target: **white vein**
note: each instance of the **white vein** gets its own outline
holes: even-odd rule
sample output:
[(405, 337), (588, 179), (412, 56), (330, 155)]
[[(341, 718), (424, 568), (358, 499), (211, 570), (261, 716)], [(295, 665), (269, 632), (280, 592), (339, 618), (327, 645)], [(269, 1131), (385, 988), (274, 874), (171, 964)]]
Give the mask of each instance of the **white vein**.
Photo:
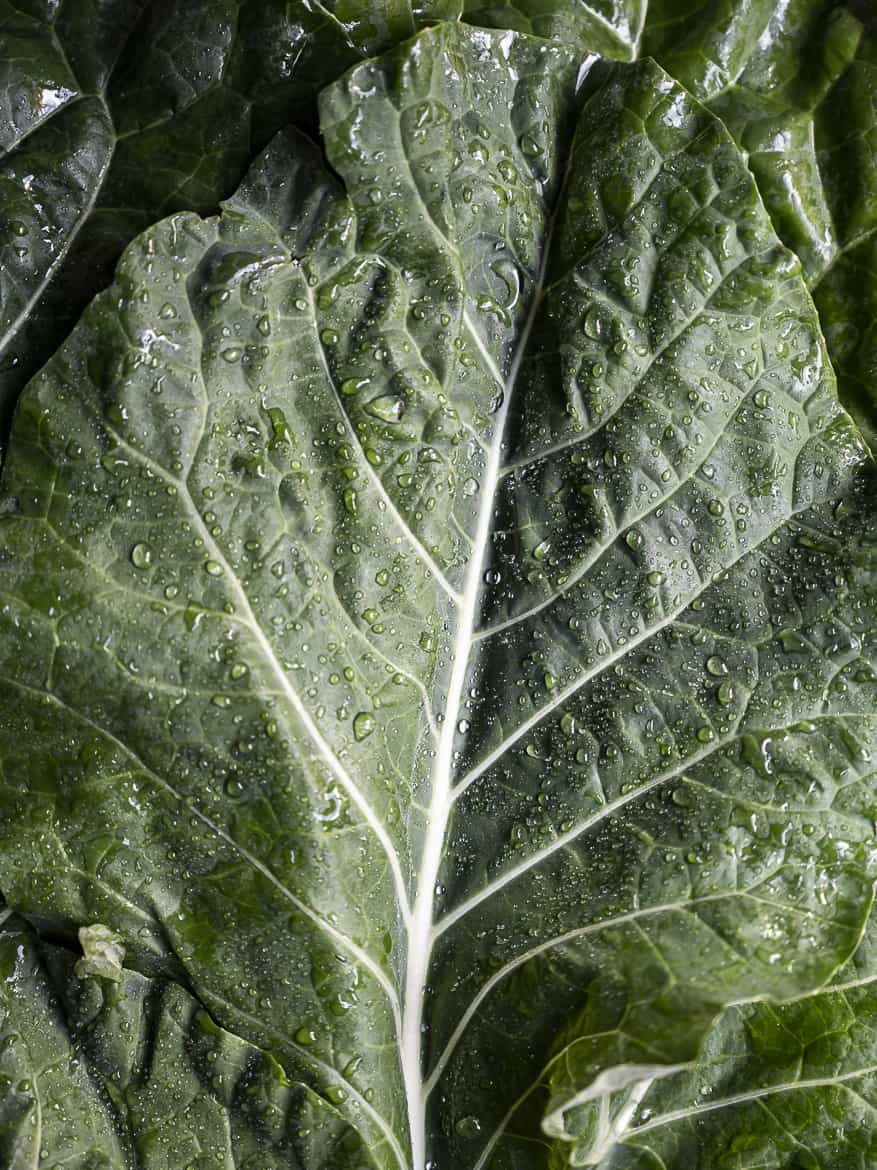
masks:
[[(671, 1123), (727, 1108), (731, 1108), (782, 1093), (828, 1088), (877, 1073), (877, 1064), (865, 1066), (829, 1077), (803, 1079), (793, 1082), (785, 1082), (735, 1094), (672, 1111), (628, 1130), (626, 1136), (627, 1140)], [(866, 1102), (873, 1111), (874, 1106)]]
[(494, 973), (482, 986), (470, 1002), (439, 1057), (427, 1081), (427, 1093), (432, 1092), (469, 1025), (483, 1003), (497, 986), (516, 970), (540, 955), (593, 934), (646, 917), (690, 909), (694, 906), (727, 898), (744, 896), (745, 892), (736, 890), (636, 909), (624, 914), (614, 916), (565, 932), (528, 949), (507, 962)]
[(205, 996), (211, 1000), (222, 1005), (257, 1027), (262, 1032), (273, 1035), (281, 1039), (283, 1043), (293, 1049), (308, 1063), (319, 1070), (329, 1081), (339, 1083), (352, 1102), (367, 1116), (372, 1120), (384, 1136), (397, 1161), (400, 1170), (410, 1170), (398, 1140), (389, 1123), (359, 1091), (353, 1083), (342, 1075), (331, 1065), (319, 1057), (312, 1051), (303, 1047), (285, 1034), (273, 1028), (259, 1017), (242, 1008), (225, 997), (211, 990), (205, 990)]
[(255, 640), (264, 662), (275, 679), (283, 696), (297, 716), (315, 747), (318, 755), (355, 805), (384, 850), (393, 876), (401, 914), (407, 915), (407, 888), (398, 855), (384, 825), (320, 731), (276, 656), (274, 649), (257, 619), (243, 585), (195, 506), (187, 482), (174, 476), (144, 453), (126, 442), (118, 433), (107, 428), (115, 442), (152, 470), (155, 475), (176, 488), (191, 522), (209, 555), (221, 568), (241, 621)]
[(561, 599), (575, 587), (596, 564), (615, 547), (621, 531), (641, 522), (672, 500), (676, 494), (689, 485), (710, 458), (728, 430), (725, 425), (715, 431), (705, 449), (699, 452), (701, 460), (685, 478), (676, 480), (668, 491), (659, 495), (658, 499), (650, 502), (648, 507), (633, 513), (613, 532), (608, 543), (596, 544), (590, 554), (582, 559), (560, 586), (543, 599), (515, 615), (477, 632), (475, 639), (479, 641), (524, 623)]
[[(556, 693), (553, 698), (527, 718), (481, 761), (468, 772), (454, 789), (453, 798), (457, 799), (478, 779), (506, 754), (513, 745), (546, 719), (576, 693), (642, 644), (676, 621), (678, 616), (705, 592), (711, 582), (706, 584), (675, 611), (671, 612), (661, 621), (644, 627), (639, 634), (628, 639), (624, 645), (619, 645), (592, 670), (578, 675)], [(797, 510), (791, 510), (778, 525), (766, 532), (762, 539), (747, 548), (741, 548), (737, 555), (719, 568), (718, 572), (725, 575), (741, 560), (753, 554), (779, 527), (790, 522), (799, 512), (808, 511), (812, 505), (808, 503)]]
[[(492, 529), (494, 499), (501, 472), (503, 442), (511, 395), (539, 308), (549, 256), (554, 222), (552, 218), (545, 236), (539, 273), (533, 292), (531, 304), (505, 381), (500, 378), (498, 369), (464, 310), (463, 323), (473, 336), (489, 370), (503, 391), (483, 476), (481, 503), (451, 655), (453, 663), (441, 736), (432, 771), (430, 802), (416, 897), (409, 927), (405, 982), (401, 1058), (407, 1098), (413, 1169), (418, 1170), (426, 1163), (426, 1093), (422, 1070), (422, 1035), (424, 995), (435, 936), (433, 928), (435, 888), (440, 870), (449, 818), (453, 803), (452, 778), (457, 727), (463, 706), (473, 635), (477, 620), (483, 567)], [(424, 205), (425, 214), (435, 233), (443, 238)]]

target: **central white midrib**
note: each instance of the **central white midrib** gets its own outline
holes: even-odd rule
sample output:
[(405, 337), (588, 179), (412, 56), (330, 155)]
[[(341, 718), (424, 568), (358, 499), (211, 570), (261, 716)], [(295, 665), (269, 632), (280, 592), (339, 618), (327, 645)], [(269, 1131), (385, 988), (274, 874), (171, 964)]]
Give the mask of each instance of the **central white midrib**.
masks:
[[(412, 914), (409, 923), (402, 1023), (401, 1062), (407, 1102), (411, 1151), (411, 1170), (424, 1170), (426, 1159), (426, 1113), (427, 1095), (421, 1057), (424, 1015), (424, 996), (434, 941), (434, 901), (450, 814), (454, 803), (452, 790), (453, 756), (476, 626), (482, 574), (492, 526), (494, 501), (502, 464), (502, 448), (511, 395), (541, 300), (551, 240), (550, 229), (545, 238), (542, 261), (529, 311), (505, 381), (501, 380), (492, 359), (487, 363), (503, 393), (482, 481), (482, 500), (451, 652), (452, 666), (442, 729), (434, 763), (426, 830)], [(489, 359), (481, 338), (475, 335), (479, 350)]]

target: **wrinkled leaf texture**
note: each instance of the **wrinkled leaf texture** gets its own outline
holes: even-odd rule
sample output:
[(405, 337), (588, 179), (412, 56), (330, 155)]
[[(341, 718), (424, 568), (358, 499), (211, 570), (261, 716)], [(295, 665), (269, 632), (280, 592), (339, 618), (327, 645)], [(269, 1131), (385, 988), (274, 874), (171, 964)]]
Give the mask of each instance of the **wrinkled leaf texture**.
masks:
[(0, 387), (0, 437), (5, 438), (12, 407), (28, 378), (47, 360), (93, 294), (105, 285), (124, 244), (158, 218), (178, 209), (208, 213), (234, 190), (248, 163), (276, 131), (290, 122), (311, 126), (316, 92), (358, 59), (389, 47), (425, 24), (448, 18), (521, 30), (622, 61), (652, 55), (726, 122), (745, 152), (780, 237), (802, 260), (840, 377), (841, 397), (871, 440), (875, 429), (874, 235), (875, 16), (869, 3), (828, 0), (651, 0), (518, 0), (513, 4), (444, 0), (422, 3), (283, 3), (266, 0), (4, 0), (0, 4)]
[[(715, 1047), (745, 1050), (748, 1001), (809, 996), (859, 953), (873, 892), (874, 613), (871, 475), (858, 432), (842, 409), (799, 261), (779, 243), (744, 160), (723, 126), (652, 62), (580, 70), (580, 53), (543, 40), (446, 24), (351, 72), (322, 95), (321, 126), (331, 167), (294, 131), (276, 136), (218, 219), (178, 213), (138, 237), (61, 350), (29, 386), (18, 411), (0, 500), (0, 887), (7, 899), (4, 1074), (16, 1085), (0, 1133), (9, 1166), (58, 1166), (77, 1138), (79, 1166), (233, 1166), (508, 1168), (547, 1164), (689, 1166), (702, 1136), (702, 1165), (745, 1165), (725, 1113), (701, 1109), (704, 1092), (740, 1094), (759, 1066), (710, 1064)], [(71, 979), (62, 941), (96, 922), (121, 936), (125, 979)], [(75, 1090), (61, 1101), (56, 1072), (76, 1059)]]

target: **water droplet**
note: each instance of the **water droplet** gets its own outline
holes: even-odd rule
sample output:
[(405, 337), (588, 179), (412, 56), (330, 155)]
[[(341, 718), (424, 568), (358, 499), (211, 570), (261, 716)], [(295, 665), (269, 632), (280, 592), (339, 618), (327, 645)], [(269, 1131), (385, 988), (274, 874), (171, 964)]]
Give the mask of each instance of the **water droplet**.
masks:
[(132, 549), (130, 555), (130, 559), (135, 568), (142, 569), (146, 569), (153, 563), (154, 555), (154, 550), (149, 544), (142, 542), (135, 545)]
[(366, 412), (383, 421), (390, 423), (396, 423), (402, 418), (406, 407), (406, 400), (398, 395), (382, 395), (372, 400), (365, 405)]
[(234, 363), (240, 360), (243, 351), (238, 347), (230, 347), (225, 349), (220, 354), (227, 363)]
[(205, 571), (210, 575), (216, 577), (223, 575), (223, 567), (217, 562), (209, 559), (204, 566)]
[(735, 692), (732, 684), (727, 681), (723, 681), (717, 689), (717, 699), (720, 704), (727, 705), (733, 701)]
[(458, 1135), (465, 1138), (473, 1139), (479, 1136), (482, 1128), (480, 1120), (475, 1115), (471, 1115), (462, 1118), (457, 1122), (455, 1128)]
[(590, 338), (596, 340), (601, 337), (603, 326), (600, 310), (596, 305), (592, 305), (588, 310), (584, 317), (583, 326), (584, 333)]
[(711, 516), (719, 517), (724, 514), (724, 505), (719, 499), (711, 499), (708, 504), (708, 510)]
[(367, 377), (361, 377), (359, 378), (348, 378), (341, 382), (340, 391), (344, 396), (351, 396), (356, 394), (365, 387), (370, 384), (371, 379)]
[(373, 715), (367, 712), (360, 712), (354, 717), (353, 724), (354, 739), (361, 742), (373, 733), (376, 727), (376, 721)]
[(548, 554), (551, 548), (551, 541), (548, 539), (544, 539), (532, 550), (532, 556), (538, 561), (543, 561)]
[(637, 529), (630, 529), (625, 536), (625, 541), (630, 548), (635, 550), (641, 548), (643, 543), (643, 536)]
[(708, 672), (715, 677), (720, 677), (728, 674), (728, 668), (725, 662), (717, 656), (713, 655), (707, 660), (706, 667)]

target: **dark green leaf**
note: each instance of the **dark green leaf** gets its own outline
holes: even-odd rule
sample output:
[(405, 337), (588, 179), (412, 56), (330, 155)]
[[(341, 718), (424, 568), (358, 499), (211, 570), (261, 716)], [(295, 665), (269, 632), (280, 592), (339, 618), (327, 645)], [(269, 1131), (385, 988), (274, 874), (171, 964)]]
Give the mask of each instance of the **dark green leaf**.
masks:
[(0, 0), (0, 443), (5, 439), (10, 412), (25, 381), (46, 361), (93, 295), (107, 284), (122, 248), (147, 225), (175, 210), (209, 212), (236, 187), (253, 156), (276, 131), (291, 121), (313, 119), (317, 90), (358, 59), (412, 34), (421, 22), (449, 15), (446, 0), (432, 0), (422, 12), (396, 0), (334, 4), (241, 0)]
[(331, 1104), (303, 1085), (290, 1083), (275, 1058), (217, 1027), (207, 1012), (178, 984), (126, 969), (112, 979), (80, 978), (74, 954), (37, 939), (27, 925), (6, 912), (0, 931), (0, 1154), (4, 1170), (61, 1170), (213, 1170), (229, 1167), (251, 1170), (304, 1170), (320, 1164), (343, 1170), (359, 1170), (370, 1161), (359, 1139)]
[[(265, 1051), (355, 1130), (375, 1169), (533, 1166), (548, 1154), (603, 1159), (652, 1078), (692, 1061), (716, 1014), (731, 1001), (812, 992), (855, 951), (868, 913), (875, 863), (868, 757), (875, 742), (868, 475), (857, 431), (842, 410), (798, 261), (779, 244), (743, 160), (723, 126), (650, 61), (595, 74), (579, 110), (577, 54), (549, 42), (446, 25), (354, 70), (323, 95), (322, 128), (335, 178), (296, 134), (276, 137), (219, 219), (173, 215), (128, 247), (115, 278), (21, 400), (0, 499), (0, 887), (12, 907), (66, 931), (100, 925), (119, 937), (128, 965), (174, 972), (222, 1028)], [(328, 1137), (303, 1160), (307, 1170), (337, 1165)]]

